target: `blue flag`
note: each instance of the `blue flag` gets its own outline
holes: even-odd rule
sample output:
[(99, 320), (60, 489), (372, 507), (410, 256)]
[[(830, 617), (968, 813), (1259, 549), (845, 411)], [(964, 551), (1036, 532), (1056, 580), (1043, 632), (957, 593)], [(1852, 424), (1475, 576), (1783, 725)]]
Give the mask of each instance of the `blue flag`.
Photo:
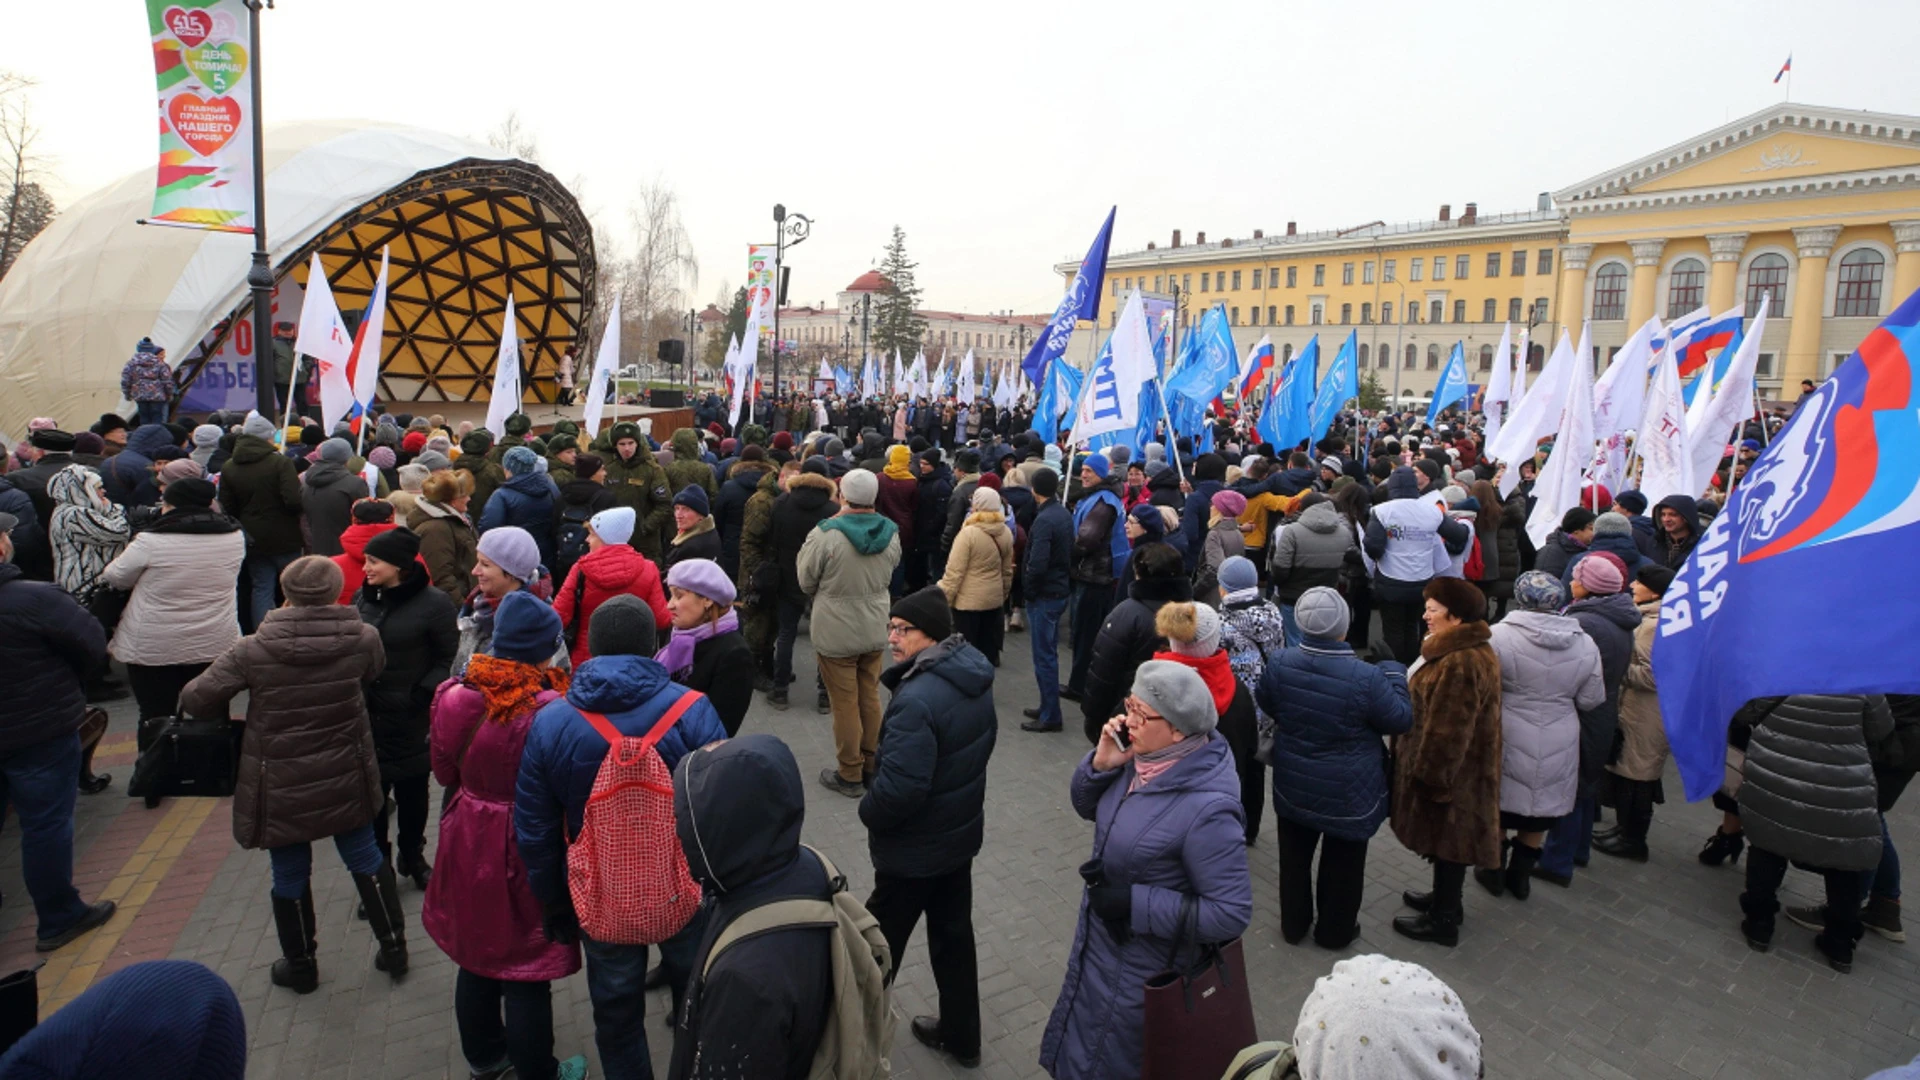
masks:
[(1097, 324), (1111, 232), (1117, 210), (1116, 206), (1110, 212), (1045, 330), (1038, 338), (1022, 363), (1022, 368), (1030, 380), (1038, 384), (1051, 361), (1063, 355), (1078, 320), (1086, 320)]
[(1270, 400), (1270, 405), (1278, 414), (1275, 426), (1269, 430), (1277, 437), (1271, 440), (1278, 455), (1288, 453), (1309, 436), (1311, 428), (1311, 412), (1316, 392), (1319, 353), (1317, 333), (1285, 369), (1277, 391)]
[(1357, 357), (1357, 331), (1351, 331), (1348, 338), (1342, 345), (1326, 378), (1321, 381), (1313, 401), (1310, 417), (1310, 440), (1316, 444), (1325, 437), (1339, 411), (1346, 401), (1358, 396)]
[(1232, 384), (1238, 368), (1237, 347), (1232, 339), (1230, 323), (1223, 305), (1217, 305), (1205, 313), (1198, 327), (1188, 340), (1193, 351), (1190, 359), (1168, 385), (1169, 398), (1183, 398), (1204, 410)]
[(1040, 391), (1032, 426), (1048, 443), (1056, 441), (1061, 431), (1060, 420), (1063, 413), (1070, 413), (1077, 401), (1082, 381), (1082, 372), (1058, 358), (1054, 358), (1049, 364), (1047, 376), (1040, 384)]
[(1274, 447), (1277, 455), (1284, 455), (1285, 449), (1282, 442), (1285, 430), (1283, 415), (1284, 407), (1283, 389), (1298, 360), (1288, 362), (1280, 378), (1269, 378), (1266, 385), (1267, 393), (1260, 415), (1254, 424), (1254, 432), (1261, 439)]
[(1427, 413), (1426, 421), (1429, 426), (1433, 425), (1443, 409), (1466, 398), (1469, 385), (1462, 342), (1456, 342), (1446, 364), (1442, 370)]
[[(1662, 602), (1652, 662), (1665, 728), (1689, 800), (1705, 799), (1722, 783), (1728, 721), (1743, 703), (1757, 697), (1792, 694), (1920, 693), (1919, 575), (1905, 571), (1920, 540), (1920, 365), (1920, 292), (1890, 315), (1798, 410), (1751, 467), (1682, 566)], [(1816, 602), (1822, 611), (1874, 612), (1877, 617), (1848, 620), (1844, 632), (1791, 632), (1781, 620), (1810, 610)]]

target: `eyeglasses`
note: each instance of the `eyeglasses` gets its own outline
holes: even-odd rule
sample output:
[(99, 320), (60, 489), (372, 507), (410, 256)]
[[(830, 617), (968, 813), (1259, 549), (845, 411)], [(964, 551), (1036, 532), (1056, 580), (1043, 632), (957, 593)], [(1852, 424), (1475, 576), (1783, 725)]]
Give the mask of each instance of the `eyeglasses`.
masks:
[(892, 638), (903, 637), (909, 633), (915, 631), (918, 627), (901, 622), (890, 621), (887, 627), (887, 637)]
[(1131, 715), (1137, 718), (1144, 724), (1156, 721), (1165, 722), (1165, 717), (1150, 710), (1137, 696), (1129, 695), (1125, 700), (1125, 709)]

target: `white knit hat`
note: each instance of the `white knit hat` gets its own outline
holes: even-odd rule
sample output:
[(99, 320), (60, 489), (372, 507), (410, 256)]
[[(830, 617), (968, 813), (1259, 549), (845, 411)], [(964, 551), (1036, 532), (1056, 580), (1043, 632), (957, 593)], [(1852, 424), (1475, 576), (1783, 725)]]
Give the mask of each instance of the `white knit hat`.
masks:
[(1383, 1077), (1429, 1080), (1478, 1077), (1481, 1064), (1481, 1038), (1470, 1022), (1461, 998), (1425, 967), (1372, 953), (1338, 962), (1329, 975), (1319, 978), (1299, 1014), (1293, 1042), (1301, 1075), (1316, 1080), (1372, 1080)]

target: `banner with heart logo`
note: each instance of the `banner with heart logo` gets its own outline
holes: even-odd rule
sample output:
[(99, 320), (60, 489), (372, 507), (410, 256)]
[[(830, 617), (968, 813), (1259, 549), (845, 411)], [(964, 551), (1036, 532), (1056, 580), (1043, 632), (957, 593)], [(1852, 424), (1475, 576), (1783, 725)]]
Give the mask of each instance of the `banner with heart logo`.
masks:
[(254, 225), (252, 56), (244, 37), (250, 16), (243, 0), (147, 0), (160, 118), (160, 147), (152, 221), (221, 231), (251, 233)]

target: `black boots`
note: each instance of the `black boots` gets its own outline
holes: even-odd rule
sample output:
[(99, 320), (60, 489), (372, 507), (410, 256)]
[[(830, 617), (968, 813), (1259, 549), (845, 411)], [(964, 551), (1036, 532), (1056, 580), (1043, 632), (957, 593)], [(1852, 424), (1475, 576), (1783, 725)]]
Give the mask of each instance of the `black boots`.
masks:
[(425, 859), (423, 848), (406, 849), (402, 848), (395, 868), (398, 876), (411, 879), (418, 889), (425, 891), (428, 887), (433, 866)]
[(394, 867), (388, 862), (375, 874), (352, 874), (380, 950), (375, 960), (376, 969), (387, 973), (397, 983), (408, 971), (408, 956), (404, 935), (404, 919)]
[(1526, 900), (1530, 894), (1531, 872), (1541, 857), (1541, 849), (1522, 844), (1516, 840), (1503, 841), (1503, 865), (1497, 869), (1476, 868), (1473, 872), (1474, 878), (1494, 896), (1509, 894), (1520, 900)]
[(1473, 870), (1473, 879), (1495, 897), (1503, 895), (1506, 889), (1508, 879), (1507, 872), (1509, 857), (1514, 841), (1502, 839), (1501, 867), (1495, 869), (1477, 868)]
[(1729, 860), (1736, 864), (1745, 846), (1744, 833), (1729, 834), (1717, 829), (1698, 855), (1700, 863), (1709, 866), (1718, 866)]
[(1434, 867), (1433, 890), (1425, 894), (1409, 892), (1402, 895), (1405, 903), (1422, 914), (1394, 918), (1393, 928), (1397, 933), (1414, 940), (1431, 942), (1450, 947), (1457, 945), (1459, 927), (1463, 917), (1462, 894), (1466, 869), (1464, 864), (1436, 862)]
[(315, 956), (317, 948), (315, 916), (310, 887), (298, 898), (271, 897), (272, 912), (284, 959), (274, 961), (270, 973), (272, 984), (291, 989), (300, 994), (312, 993), (317, 987), (318, 974)]
[(1618, 784), (1618, 827), (1606, 833), (1596, 831), (1592, 836), (1592, 848), (1610, 856), (1646, 863), (1650, 858), (1646, 840), (1653, 814), (1653, 781), (1622, 780)]

